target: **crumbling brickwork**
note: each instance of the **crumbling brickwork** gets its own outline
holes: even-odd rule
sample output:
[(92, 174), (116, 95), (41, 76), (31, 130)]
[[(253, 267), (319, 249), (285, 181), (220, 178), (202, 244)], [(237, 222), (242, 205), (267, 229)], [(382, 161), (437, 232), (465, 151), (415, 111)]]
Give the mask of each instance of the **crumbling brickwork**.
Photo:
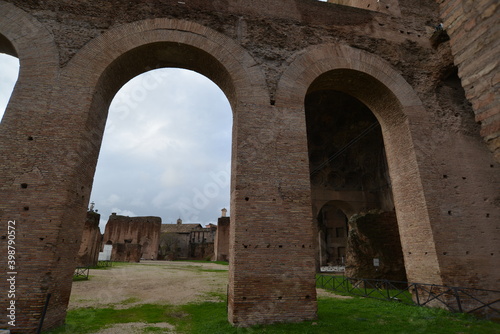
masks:
[(102, 235), (99, 226), (100, 216), (101, 215), (93, 211), (89, 211), (86, 218), (82, 236), (80, 248), (78, 254), (76, 265), (84, 267), (89, 266), (93, 266), (97, 265), (99, 253), (101, 251), (102, 243)]
[(458, 68), (458, 74), (460, 78), (468, 100), (472, 103), (475, 114), (475, 118), (481, 125), (481, 134), (495, 155), (497, 162), (500, 162), (500, 103), (499, 99), (500, 83), (499, 65), (500, 41), (500, 15), (499, 11), (500, 3), (496, 0), (438, 0), (440, 7), (444, 28), (450, 37), (450, 45), (454, 63)]
[(404, 259), (395, 214), (391, 212), (382, 212), (375, 210), (367, 213), (357, 215), (353, 215), (349, 221), (350, 229), (348, 238), (347, 257), (347, 263), (345, 271), (346, 276), (355, 278), (378, 279), (384, 279), (406, 283), (407, 279), (404, 264)]
[(216, 235), (214, 247), (215, 257), (214, 255), (216, 261), (228, 261), (229, 257), (229, 249), (230, 251), (229, 242), (229, 235), (230, 221), (230, 217), (223, 216), (218, 218)]
[[(17, 332), (35, 332), (49, 292), (51, 297), (43, 327), (50, 328), (63, 324), (92, 183), (110, 101), (123, 84), (135, 76), (156, 67), (179, 67), (197, 71), (214, 81), (225, 93), (233, 110), (233, 131), (228, 320), (240, 326), (262, 323), (303, 321), (316, 318), (315, 265), (316, 230), (311, 211), (311, 189), (304, 101), (307, 95), (322, 91), (340, 91), (364, 103), (380, 124), (407, 275), (410, 281), (499, 289), (499, 182), (498, 163), (484, 142), (494, 131), (498, 113), (498, 70), (493, 55), (498, 54), (498, 25), (497, 4), (490, 1), (399, 0), (401, 16), (311, 0), (266, 0), (116, 1), (0, 0), (0, 51), (20, 57), (20, 75), (0, 127), (0, 236), (6, 236), (8, 221), (16, 221), (16, 260), (20, 262), (16, 278)], [(439, 21), (439, 8), (451, 40), (433, 46), (430, 39)], [(476, 5), (459, 18), (464, 30), (449, 24), (456, 21), (446, 5)], [(474, 111), (482, 124), (481, 135), (474, 124)], [(0, 290), (6, 291), (5, 272), (1, 273)], [(0, 306), (3, 310), (10, 301), (3, 294)], [(7, 268), (7, 257), (1, 256), (2, 268)], [(456, 86), (461, 79), (466, 95)], [(2, 250), (7, 239), (1, 237)]]
[[(114, 245), (119, 244), (133, 244), (140, 245), (140, 248), (135, 247), (133, 253), (135, 254), (136, 250), (140, 249), (139, 259), (136, 255), (130, 257), (132, 262), (137, 262), (142, 258), (150, 260), (156, 260), (158, 256), (158, 252), (161, 224), (161, 218), (149, 216), (145, 217), (132, 217), (116, 215), (114, 212), (109, 218), (105, 228), (105, 232), (102, 239), (104, 243), (113, 245), (112, 261), (124, 261), (123, 258), (129, 258), (129, 256), (118, 255), (120, 250)], [(119, 248), (130, 253), (129, 247), (123, 247)]]

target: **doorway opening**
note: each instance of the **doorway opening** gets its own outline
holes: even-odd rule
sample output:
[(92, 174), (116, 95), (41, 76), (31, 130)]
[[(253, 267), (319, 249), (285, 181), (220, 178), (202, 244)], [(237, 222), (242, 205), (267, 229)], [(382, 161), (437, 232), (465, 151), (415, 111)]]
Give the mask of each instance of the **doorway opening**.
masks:
[[(382, 133), (379, 122), (369, 108), (351, 95), (340, 91), (329, 89), (322, 89), (308, 92), (305, 102), (313, 212), (318, 228), (317, 270), (336, 267), (335, 271), (344, 271), (346, 276), (359, 278), (380, 278), (401, 280), (406, 277), (391, 186)], [(398, 251), (388, 251), (386, 247), (388, 242)], [(374, 266), (374, 258), (380, 265)]]

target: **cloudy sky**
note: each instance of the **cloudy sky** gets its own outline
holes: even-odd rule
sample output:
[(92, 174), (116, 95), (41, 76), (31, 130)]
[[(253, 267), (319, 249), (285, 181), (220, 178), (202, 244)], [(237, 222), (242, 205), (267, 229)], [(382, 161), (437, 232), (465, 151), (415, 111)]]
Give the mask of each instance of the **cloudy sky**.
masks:
[[(228, 101), (220, 89), (208, 79), (194, 72), (178, 69), (162, 69), (149, 72), (133, 79), (122, 88), (115, 97), (110, 108), (94, 181), (91, 199), (101, 216), (101, 230), (112, 211), (122, 215), (135, 216), (161, 216), (163, 223), (174, 223), (180, 217), (186, 223), (215, 224), (222, 208), (229, 208), (229, 192), (232, 114)], [(19, 65), (17, 59), (0, 54), (0, 116), (2, 116), (16, 80)]]

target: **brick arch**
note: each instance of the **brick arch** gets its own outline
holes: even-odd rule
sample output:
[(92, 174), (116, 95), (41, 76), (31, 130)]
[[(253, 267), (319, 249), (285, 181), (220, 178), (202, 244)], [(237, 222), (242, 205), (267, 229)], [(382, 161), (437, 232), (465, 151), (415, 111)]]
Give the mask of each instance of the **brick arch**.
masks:
[[(36, 59), (46, 61), (50, 61), (48, 65), (53, 65), (57, 57), (58, 53), (52, 35), (36, 18), (12, 4), (0, 0), (0, 11), (3, 17), (0, 21), (0, 52), (8, 54), (19, 58), (23, 65), (25, 66), (39, 64), (39, 62), (34, 62), (34, 64), (29, 63)], [(33, 52), (33, 46), (37, 47), (36, 52)]]
[(440, 270), (427, 202), (421, 177), (418, 156), (412, 136), (419, 131), (419, 120), (425, 111), (421, 101), (411, 87), (391, 65), (376, 55), (344, 45), (325, 44), (308, 48), (299, 52), (289, 60), (290, 64), (280, 79), (276, 96), (276, 106), (289, 107), (296, 105), (303, 105), (306, 94), (315, 90), (326, 89), (338, 90), (349, 94), (363, 102), (374, 114), (381, 125), (387, 157), (403, 250), (406, 256), (422, 247), (429, 251), (425, 259), (405, 258), (408, 280), (441, 283)]
[[(157, 46), (155, 52), (162, 53), (161, 43), (170, 44), (171, 49), (167, 51), (182, 53), (177, 55), (173, 54), (158, 55), (159, 64), (153, 63), (147, 64), (148, 68), (135, 68), (136, 73), (130, 73), (130, 78), (122, 78), (122, 82), (116, 82), (120, 87), (129, 79), (143, 72), (159, 67), (179, 67), (193, 70), (206, 76), (217, 84), (224, 92), (228, 98), (233, 108), (239, 103), (246, 100), (256, 102), (264, 96), (269, 95), (265, 91), (265, 79), (255, 60), (240, 46), (228, 37), (202, 25), (192, 22), (174, 19), (160, 18), (140, 21), (123, 25), (113, 29), (94, 39), (74, 56), (64, 72), (64, 77), (71, 82), (76, 78), (82, 87), (96, 87), (112, 64), (128, 53), (150, 46)], [(191, 59), (191, 52), (195, 52), (197, 59)], [(209, 65), (208, 70), (200, 65)], [(227, 73), (217, 73), (218, 69)], [(200, 64), (196, 62), (202, 61), (206, 64)]]
[[(2, 13), (2, 18), (0, 21), (0, 53), (4, 53), (18, 58), (20, 63), (20, 69), (17, 83), (12, 96), (18, 96), (23, 99), (34, 98), (29, 96), (29, 92), (33, 85), (45, 85), (50, 86), (54, 79), (58, 64), (58, 52), (52, 35), (36, 18), (12, 4), (0, 0), (0, 13)], [(19, 114), (13, 115), (14, 111), (8, 107), (3, 122), (14, 117), (20, 117)], [(39, 96), (37, 99), (39, 104), (44, 98)]]

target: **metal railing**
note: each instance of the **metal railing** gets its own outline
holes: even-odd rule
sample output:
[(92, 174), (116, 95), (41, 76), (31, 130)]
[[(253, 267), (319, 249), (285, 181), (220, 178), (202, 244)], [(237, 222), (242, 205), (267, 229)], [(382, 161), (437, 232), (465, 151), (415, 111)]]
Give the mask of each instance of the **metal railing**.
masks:
[(500, 291), (492, 290), (455, 287), (451, 287), (433, 284), (413, 283), (385, 280), (352, 278), (343, 276), (325, 275), (317, 275), (316, 282), (317, 287), (337, 292), (346, 293), (352, 295), (399, 302), (411, 305), (426, 306), (444, 308), (454, 312), (467, 313), (496, 318), (500, 317)]
[(89, 267), (76, 267), (74, 273), (73, 278), (75, 279), (84, 280), (82, 279), (88, 280), (89, 274)]

